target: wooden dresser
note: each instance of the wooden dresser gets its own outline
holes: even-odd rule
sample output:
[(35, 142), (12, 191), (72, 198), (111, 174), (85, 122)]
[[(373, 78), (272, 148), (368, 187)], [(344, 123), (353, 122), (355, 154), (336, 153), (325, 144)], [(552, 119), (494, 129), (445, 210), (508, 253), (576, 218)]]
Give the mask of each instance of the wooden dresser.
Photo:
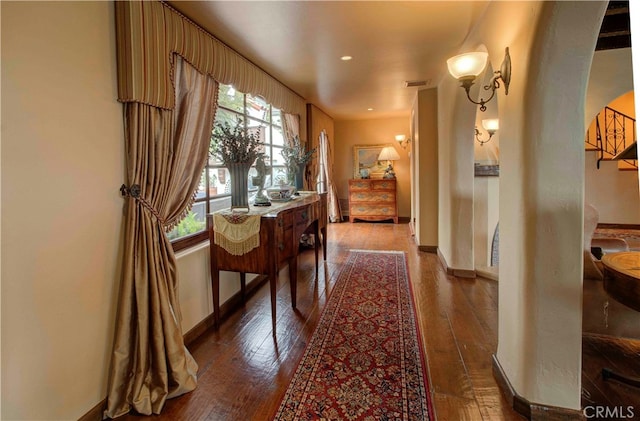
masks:
[(393, 219), (394, 223), (398, 223), (396, 192), (396, 179), (353, 179), (349, 181), (349, 219), (351, 223), (356, 219), (368, 221), (379, 221)]

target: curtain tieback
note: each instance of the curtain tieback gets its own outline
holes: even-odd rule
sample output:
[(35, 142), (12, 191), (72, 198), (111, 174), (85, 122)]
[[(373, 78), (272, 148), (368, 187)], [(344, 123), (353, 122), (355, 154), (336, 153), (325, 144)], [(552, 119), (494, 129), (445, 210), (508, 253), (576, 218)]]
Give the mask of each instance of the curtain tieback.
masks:
[(128, 187), (123, 183), (120, 188), (121, 195), (124, 197), (132, 197), (156, 217), (157, 220), (163, 225), (165, 225), (165, 221), (160, 215), (158, 211), (148, 202), (140, 196), (141, 188), (139, 184), (134, 184)]

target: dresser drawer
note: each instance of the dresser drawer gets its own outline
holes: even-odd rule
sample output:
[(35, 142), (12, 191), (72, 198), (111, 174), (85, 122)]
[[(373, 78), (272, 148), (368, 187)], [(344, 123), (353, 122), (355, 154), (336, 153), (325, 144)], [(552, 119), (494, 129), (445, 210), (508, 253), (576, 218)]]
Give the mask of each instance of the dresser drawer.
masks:
[(382, 204), (370, 205), (371, 204), (363, 205), (353, 204), (350, 209), (350, 217), (365, 216), (387, 216), (392, 217), (396, 216), (396, 212), (395, 203), (386, 205)]
[(371, 190), (367, 191), (355, 191), (351, 193), (350, 198), (351, 202), (395, 202), (395, 191), (374, 191)]
[(391, 190), (395, 191), (396, 187), (396, 183), (395, 180), (374, 180), (371, 184), (371, 189), (374, 190)]
[(352, 191), (370, 190), (371, 188), (371, 181), (369, 180), (349, 180), (349, 190)]

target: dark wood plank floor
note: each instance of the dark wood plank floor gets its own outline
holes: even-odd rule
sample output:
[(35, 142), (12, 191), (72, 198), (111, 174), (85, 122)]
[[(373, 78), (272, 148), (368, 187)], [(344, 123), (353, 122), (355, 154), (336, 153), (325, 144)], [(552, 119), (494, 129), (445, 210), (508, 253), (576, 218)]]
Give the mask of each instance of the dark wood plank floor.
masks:
[[(168, 400), (163, 413), (153, 420), (270, 420), (275, 413), (322, 311), (349, 249), (402, 250), (408, 253), (410, 276), (415, 296), (416, 308), (427, 356), (434, 407), (438, 420), (523, 420), (510, 407), (502, 396), (492, 375), (491, 358), (497, 347), (497, 282), (483, 279), (463, 279), (446, 275), (434, 254), (418, 252), (406, 224), (375, 223), (329, 224), (327, 261), (316, 278), (312, 251), (306, 251), (299, 257), (298, 274), (298, 309), (291, 309), (287, 274), (285, 270), (280, 275), (277, 305), (277, 336), (272, 335), (268, 284), (263, 285), (250, 296), (245, 306), (223, 320), (220, 329), (208, 331), (189, 346), (199, 365), (197, 390), (181, 397)], [(152, 417), (128, 415), (123, 420), (140, 420)]]

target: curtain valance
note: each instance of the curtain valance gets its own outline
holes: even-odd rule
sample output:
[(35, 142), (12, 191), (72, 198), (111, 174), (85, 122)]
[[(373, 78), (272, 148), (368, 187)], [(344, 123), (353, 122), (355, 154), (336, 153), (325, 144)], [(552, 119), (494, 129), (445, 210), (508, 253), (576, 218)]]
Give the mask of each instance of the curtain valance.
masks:
[(118, 74), (118, 94), (120, 102), (138, 102), (166, 109), (173, 109), (175, 105), (174, 89), (172, 85), (173, 53), (180, 55), (200, 72), (211, 76), (220, 83), (231, 84), (239, 91), (262, 96), (272, 105), (288, 113), (304, 115), (305, 109), (305, 100), (258, 67), (166, 4), (158, 1), (115, 1), (116, 16)]

